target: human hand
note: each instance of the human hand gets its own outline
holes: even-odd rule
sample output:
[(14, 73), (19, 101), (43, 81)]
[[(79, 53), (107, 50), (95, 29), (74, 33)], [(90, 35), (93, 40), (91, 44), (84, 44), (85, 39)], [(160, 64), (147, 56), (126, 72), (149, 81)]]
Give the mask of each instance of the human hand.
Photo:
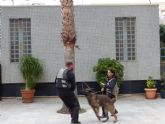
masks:
[(104, 90), (104, 88), (101, 88), (102, 93)]
[(100, 83), (100, 84), (103, 88), (105, 85), (105, 84), (101, 82)]

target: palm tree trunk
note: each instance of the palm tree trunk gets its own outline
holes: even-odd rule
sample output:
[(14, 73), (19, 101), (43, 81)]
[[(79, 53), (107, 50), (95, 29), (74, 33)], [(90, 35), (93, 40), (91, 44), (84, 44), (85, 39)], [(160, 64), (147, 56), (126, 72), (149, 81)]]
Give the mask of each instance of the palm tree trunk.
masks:
[[(64, 59), (65, 63), (68, 61), (72, 61), (75, 66), (75, 49), (74, 51), (76, 40), (75, 27), (74, 20), (73, 5), (73, 1), (71, 0), (60, 0), (61, 4), (61, 8), (62, 22), (62, 31), (61, 36), (64, 46)], [(62, 108), (59, 110), (58, 111), (58, 112), (63, 113), (69, 113), (69, 112), (66, 106), (63, 104)]]
[[(67, 62), (68, 60), (73, 62), (74, 63), (75, 63), (75, 59), (74, 46), (64, 46), (64, 61)], [(57, 111), (59, 113), (68, 114), (69, 112), (68, 108), (63, 104), (61, 109)], [(77, 90), (76, 88), (75, 93), (77, 96)]]
[(64, 46), (64, 61), (67, 62), (68, 61), (72, 61), (75, 66), (75, 54), (74, 45), (67, 45), (69, 46)]

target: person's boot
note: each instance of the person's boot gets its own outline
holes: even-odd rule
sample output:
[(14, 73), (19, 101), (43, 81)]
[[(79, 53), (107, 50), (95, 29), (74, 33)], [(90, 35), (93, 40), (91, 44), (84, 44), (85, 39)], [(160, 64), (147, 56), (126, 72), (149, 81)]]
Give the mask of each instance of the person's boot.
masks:
[(78, 121), (79, 119), (78, 120), (79, 116), (79, 106), (77, 106), (73, 108), (72, 111), (72, 117), (71, 124), (80, 124), (82, 123)]

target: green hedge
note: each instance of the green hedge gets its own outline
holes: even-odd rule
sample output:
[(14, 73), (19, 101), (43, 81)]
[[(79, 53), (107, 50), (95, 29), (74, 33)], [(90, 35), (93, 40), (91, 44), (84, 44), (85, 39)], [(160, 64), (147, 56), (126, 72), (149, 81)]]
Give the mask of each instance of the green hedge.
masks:
[(93, 71), (96, 72), (96, 78), (98, 83), (100, 84), (101, 82), (105, 82), (107, 78), (107, 71), (109, 67), (110, 69), (110, 67), (114, 69), (115, 69), (117, 78), (117, 83), (120, 88), (120, 86), (123, 80), (124, 72), (124, 67), (121, 63), (114, 59), (106, 58), (100, 58), (97, 63), (93, 68)]

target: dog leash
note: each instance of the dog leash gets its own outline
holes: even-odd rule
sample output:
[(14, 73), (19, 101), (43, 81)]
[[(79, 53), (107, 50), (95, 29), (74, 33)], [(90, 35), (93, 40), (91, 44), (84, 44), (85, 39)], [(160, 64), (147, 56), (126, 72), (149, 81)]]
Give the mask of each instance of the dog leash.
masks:
[[(88, 88), (86, 89), (91, 89), (92, 92), (92, 89), (93, 88), (89, 87), (89, 85), (87, 83), (83, 82), (82, 85), (82, 90), (80, 91), (85, 91), (84, 85)], [(97, 92), (93, 92), (93, 93), (98, 94), (96, 93), (101, 93), (103, 91), (95, 91)]]

